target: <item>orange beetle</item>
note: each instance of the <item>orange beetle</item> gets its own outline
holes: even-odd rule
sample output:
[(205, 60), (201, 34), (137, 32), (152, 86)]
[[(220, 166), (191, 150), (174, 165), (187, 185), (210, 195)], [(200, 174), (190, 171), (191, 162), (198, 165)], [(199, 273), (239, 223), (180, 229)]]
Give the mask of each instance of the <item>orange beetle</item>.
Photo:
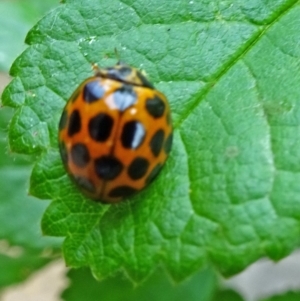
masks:
[(169, 105), (167, 99), (161, 92), (157, 91), (144, 75), (135, 68), (119, 62), (113, 67), (101, 69), (96, 67), (95, 76), (86, 79), (76, 90), (66, 104), (61, 117), (59, 127), (59, 145), (62, 161), (68, 173), (82, 192), (94, 200), (106, 203), (117, 203), (146, 187), (158, 174), (167, 158), (172, 146), (172, 128)]

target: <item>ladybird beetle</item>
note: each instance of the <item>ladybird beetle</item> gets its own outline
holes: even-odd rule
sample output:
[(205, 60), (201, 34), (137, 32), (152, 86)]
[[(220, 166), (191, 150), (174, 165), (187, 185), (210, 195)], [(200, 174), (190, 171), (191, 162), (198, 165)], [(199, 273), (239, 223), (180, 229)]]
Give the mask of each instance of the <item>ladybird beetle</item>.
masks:
[(117, 203), (146, 187), (157, 176), (166, 160), (172, 145), (172, 128), (169, 105), (165, 96), (155, 88), (141, 72), (134, 68), (123, 63), (119, 62), (114, 67), (102, 68), (95, 67), (95, 75), (85, 80), (75, 91), (66, 104), (59, 123), (59, 145), (62, 161), (68, 173), (75, 183), (83, 193), (94, 200), (106, 203)]

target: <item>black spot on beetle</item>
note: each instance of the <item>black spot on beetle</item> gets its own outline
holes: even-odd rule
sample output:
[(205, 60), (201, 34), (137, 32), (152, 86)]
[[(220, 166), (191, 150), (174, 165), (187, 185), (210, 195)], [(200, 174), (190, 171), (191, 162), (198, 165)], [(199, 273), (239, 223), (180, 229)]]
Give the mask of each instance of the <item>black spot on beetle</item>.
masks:
[(68, 133), (68, 134), (70, 137), (74, 135), (79, 132), (80, 132), (81, 128), (81, 119), (80, 114), (78, 110), (74, 110), (71, 114), (69, 118)]
[(146, 174), (150, 164), (148, 160), (142, 157), (136, 157), (131, 163), (128, 168), (128, 174), (131, 179), (136, 180), (140, 179)]
[(81, 168), (85, 167), (88, 164), (90, 160), (90, 155), (88, 149), (85, 145), (86, 144), (78, 143), (74, 145), (73, 145), (70, 152), (73, 163), (77, 166)]
[(150, 148), (154, 156), (157, 157), (159, 154), (162, 148), (164, 140), (164, 131), (161, 129), (155, 133), (151, 139), (150, 144)]
[(101, 113), (90, 119), (88, 126), (89, 130), (89, 133), (92, 138), (93, 139), (98, 142), (103, 142), (107, 140), (111, 133), (112, 127), (113, 129), (113, 124), (114, 122), (112, 117), (107, 114), (103, 113)]
[(120, 186), (113, 189), (109, 192), (109, 197), (113, 197), (117, 198), (119, 197), (123, 198), (128, 197), (133, 194), (137, 192), (138, 191), (134, 188), (129, 186)]
[(105, 92), (99, 80), (97, 78), (97, 80), (89, 82), (84, 86), (83, 93), (83, 98), (85, 102), (90, 103), (97, 101), (102, 98)]
[(105, 180), (112, 180), (116, 178), (121, 172), (123, 168), (123, 164), (118, 159), (113, 156), (109, 155), (107, 155), (96, 159), (95, 162), (95, 171), (99, 178)]
[(138, 121), (129, 121), (124, 125), (121, 136), (121, 140), (123, 147), (133, 149), (137, 149), (142, 143), (146, 134), (145, 128), (144, 127), (142, 123)]
[(153, 97), (155, 98), (147, 99), (146, 102), (146, 109), (151, 116), (155, 118), (159, 118), (162, 116), (163, 116), (165, 109), (165, 104), (163, 100), (157, 96)]

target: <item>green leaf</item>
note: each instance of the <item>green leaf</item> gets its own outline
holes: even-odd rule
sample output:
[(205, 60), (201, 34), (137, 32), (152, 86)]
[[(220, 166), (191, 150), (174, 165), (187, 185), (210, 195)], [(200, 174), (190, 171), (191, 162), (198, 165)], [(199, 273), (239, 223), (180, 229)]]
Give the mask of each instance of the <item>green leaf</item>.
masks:
[(287, 292), (287, 293), (280, 295), (265, 299), (264, 299), (260, 301), (298, 301), (300, 298), (300, 292)]
[(71, 282), (70, 287), (65, 290), (62, 295), (63, 300), (68, 301), (79, 301), (83, 300), (88, 301), (98, 300), (115, 301), (123, 300), (126, 301), (141, 301), (146, 300), (157, 301), (161, 300), (168, 301), (180, 301), (184, 300), (195, 301), (210, 301), (216, 288), (216, 278), (214, 274), (211, 270), (207, 269), (200, 272), (195, 275), (190, 279), (178, 285), (171, 284), (163, 271), (156, 273), (144, 283), (137, 287), (133, 287), (129, 281), (119, 276), (106, 280), (102, 282), (98, 282), (94, 279), (89, 271), (85, 269), (81, 269), (77, 270), (72, 270), (67, 274)]
[(243, 301), (244, 299), (236, 292), (232, 290), (225, 290), (223, 291), (218, 291), (215, 295), (213, 299), (213, 301)]
[(41, 251), (45, 248), (58, 248), (61, 244), (60, 239), (56, 238), (43, 237), (40, 228), (40, 220), (44, 211), (48, 204), (43, 203), (36, 199), (27, 195), (28, 179), (30, 175), (30, 160), (24, 158), (16, 157), (9, 153), (7, 142), (7, 138), (5, 138), (5, 132), (7, 128), (8, 121), (11, 116), (11, 112), (2, 109), (0, 112), (0, 197), (0, 218), (1, 222), (0, 233), (0, 240), (7, 240), (11, 245), (15, 245), (38, 251)]
[[(61, 244), (61, 239), (56, 238), (42, 237), (40, 226), (40, 220), (44, 211), (48, 203), (43, 203), (33, 197), (29, 197), (26, 193), (30, 174), (30, 158), (18, 156), (17, 157), (10, 153), (7, 143), (7, 128), (8, 122), (12, 115), (11, 110), (1, 109), (0, 112), (0, 202), (0, 219), (1, 223), (0, 232), (0, 265), (1, 269), (0, 278), (0, 289), (17, 282), (23, 281), (32, 273), (50, 261), (53, 249), (58, 249)], [(43, 252), (45, 256), (41, 256)]]
[(49, 262), (49, 259), (38, 257), (37, 253), (36, 255), (29, 252), (16, 257), (12, 257), (0, 254), (0, 264), (1, 268), (0, 279), (0, 289), (6, 286), (25, 280), (31, 273), (40, 268), (44, 265)]
[(43, 14), (56, 4), (57, 4), (57, 0), (43, 0), (45, 1), (28, 0), (24, 1), (20, 0), (11, 1), (7, 0), (2, 0), (0, 3), (0, 10), (1, 14), (0, 23), (0, 71), (8, 71), (15, 57), (22, 52), (25, 48), (24, 40), (27, 32), (41, 16)]
[[(15, 77), (3, 93), (3, 103), (16, 109), (10, 125), (9, 136), (11, 148), (16, 152), (40, 155), (31, 175), (30, 192), (38, 197), (54, 200), (48, 208), (42, 222), (44, 232), (49, 235), (65, 236), (64, 253), (68, 265), (75, 267), (90, 266), (99, 279), (122, 268), (135, 282), (143, 279), (161, 262), (176, 280), (184, 279), (211, 261), (225, 276), (237, 273), (258, 259), (266, 256), (278, 261), (300, 245), (300, 140), (299, 89), (300, 75), (298, 42), (300, 38), (300, 2), (293, 0), (263, 1), (172, 1), (155, 0), (91, 1), (68, 0), (37, 23), (27, 36), (28, 49), (12, 64), (11, 75)], [(70, 181), (61, 164), (57, 146), (57, 125), (65, 102), (80, 82), (92, 74), (91, 64), (97, 62), (101, 67), (115, 64), (114, 47), (118, 50), (121, 59), (129, 64), (146, 70), (153, 83), (167, 95), (172, 108), (175, 134), (173, 149), (165, 167), (155, 183), (128, 202), (112, 206), (98, 205), (83, 197)]]

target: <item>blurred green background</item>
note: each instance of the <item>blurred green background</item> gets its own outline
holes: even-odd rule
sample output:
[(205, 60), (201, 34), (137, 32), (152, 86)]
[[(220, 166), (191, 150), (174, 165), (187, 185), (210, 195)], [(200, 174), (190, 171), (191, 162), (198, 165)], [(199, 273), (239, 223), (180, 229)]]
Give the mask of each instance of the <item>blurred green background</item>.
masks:
[[(0, 289), (17, 282), (24, 280), (34, 271), (42, 267), (51, 260), (59, 255), (60, 239), (46, 238), (42, 236), (40, 228), (40, 220), (47, 203), (28, 196), (27, 192), (32, 159), (27, 157), (17, 155), (10, 152), (9, 144), (7, 139), (8, 133), (9, 122), (12, 117), (12, 109), (1, 107), (0, 114), (0, 220), (1, 224), (0, 231)], [(45, 13), (58, 4), (57, 1), (49, 0), (45, 1), (27, 0), (21, 0), (17, 1), (0, 1), (0, 94), (2, 94), (3, 89), (10, 80), (8, 73), (10, 67), (15, 59), (26, 47), (24, 40), (28, 31)]]
[(44, 0), (40, 1), (36, 0), (0, 0), (0, 11), (1, 15), (0, 22), (0, 71), (4, 73), (8, 71), (13, 61), (26, 47), (24, 41), (28, 30), (48, 11), (58, 5), (58, 0)]

